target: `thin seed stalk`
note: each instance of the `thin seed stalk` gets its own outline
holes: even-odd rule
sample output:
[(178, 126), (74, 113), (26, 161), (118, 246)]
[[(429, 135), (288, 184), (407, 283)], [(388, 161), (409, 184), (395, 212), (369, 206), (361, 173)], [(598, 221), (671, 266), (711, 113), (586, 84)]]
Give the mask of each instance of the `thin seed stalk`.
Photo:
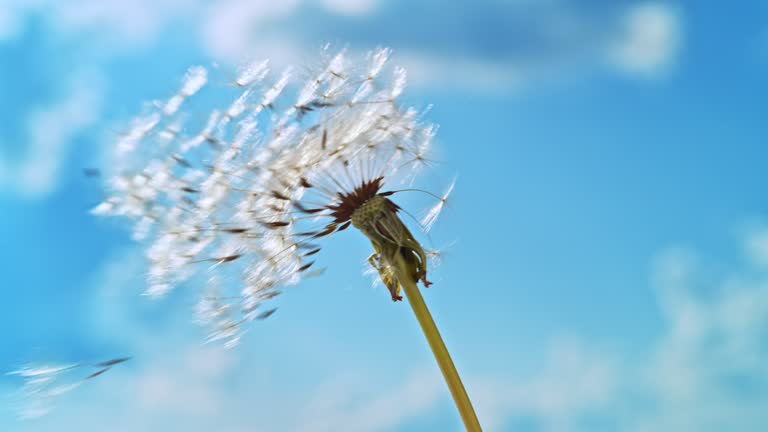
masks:
[(432, 351), (458, 410), (466, 430), (470, 432), (481, 432), (482, 429), (466, 391), (449, 353), (421, 294), (416, 282), (408, 270), (409, 267), (399, 252), (395, 256), (395, 266), (394, 270), (397, 278), (403, 288), (407, 298)]

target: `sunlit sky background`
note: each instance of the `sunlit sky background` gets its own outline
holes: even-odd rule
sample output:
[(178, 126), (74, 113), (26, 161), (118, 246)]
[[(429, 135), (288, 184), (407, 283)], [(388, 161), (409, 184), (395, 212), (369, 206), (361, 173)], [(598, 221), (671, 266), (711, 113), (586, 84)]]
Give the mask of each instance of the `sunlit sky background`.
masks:
[(432, 233), (433, 244), (446, 250), (426, 297), (487, 431), (759, 431), (768, 423), (768, 137), (768, 5), (764, 2), (563, 1), (446, 2), (199, 0), (0, 0), (0, 320), (0, 369), (10, 371), (30, 362), (96, 361), (129, 354), (133, 359), (60, 398), (51, 414), (35, 420), (17, 420), (19, 377), (0, 376), (0, 431), (392, 431), (459, 430), (461, 424), (425, 342), (406, 303), (394, 303), (361, 272), (370, 247), (358, 232), (335, 236), (319, 258), (328, 272), (287, 291), (275, 316), (255, 324), (235, 351), (203, 344), (205, 331), (192, 322), (191, 300), (181, 292), (159, 302), (142, 297), (144, 266), (141, 246), (132, 242), (126, 225), (93, 217), (87, 211), (103, 197), (98, 180), (83, 176), (83, 168), (97, 167), (144, 100), (170, 96), (189, 65), (219, 63), (224, 70), (250, 58), (270, 57), (276, 65), (308, 64), (326, 41), (358, 53), (381, 45), (394, 48), (394, 61), (410, 70), (406, 100), (421, 107), (434, 104), (428, 118), (438, 124), (436, 166), (420, 184), (438, 193), (457, 175), (456, 193)]

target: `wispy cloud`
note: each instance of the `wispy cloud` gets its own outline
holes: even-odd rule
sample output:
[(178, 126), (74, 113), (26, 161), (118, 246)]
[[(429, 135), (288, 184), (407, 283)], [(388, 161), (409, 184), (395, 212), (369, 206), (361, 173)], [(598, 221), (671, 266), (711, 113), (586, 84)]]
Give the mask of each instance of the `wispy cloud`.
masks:
[(354, 375), (347, 373), (316, 389), (315, 393), (306, 405), (300, 409), (301, 419), (294, 429), (310, 432), (343, 431), (381, 431), (392, 430), (406, 422), (434, 410), (444, 393), (444, 384), (440, 379), (436, 370), (430, 369), (416, 370), (406, 374), (398, 371), (394, 386), (379, 394), (370, 392), (370, 388), (366, 383), (370, 382), (372, 377), (368, 374), (358, 373)]
[(676, 59), (682, 43), (682, 25), (679, 11), (675, 8), (663, 3), (647, 3), (638, 5), (628, 10), (623, 17), (623, 35), (618, 39), (610, 53), (611, 60), (619, 67), (630, 73), (648, 77), (657, 77), (667, 71), (672, 65)]
[(380, 2), (380, 0), (320, 0), (321, 5), (327, 9), (335, 13), (344, 15), (357, 16), (368, 14), (373, 12)]
[(573, 337), (568, 337), (552, 342), (541, 368), (535, 375), (524, 379), (507, 376), (495, 376), (479, 377), (474, 387), (478, 414), (488, 431), (507, 430), (508, 422), (521, 418), (533, 418), (544, 430), (551, 431), (574, 430), (580, 419), (587, 415), (599, 415), (609, 407), (619, 384), (619, 366), (612, 357)]
[(70, 147), (76, 137), (90, 126), (98, 119), (102, 103), (102, 79), (94, 72), (83, 72), (72, 78), (66, 88), (63, 98), (43, 108), (39, 108), (29, 113), (26, 122), (26, 132), (25, 149), (19, 160), (0, 160), (0, 166), (4, 166), (4, 174), (0, 179), (0, 187), (8, 188), (26, 198), (44, 198), (55, 188), (61, 168), (66, 161)]
[(631, 1), (612, 4), (558, 0), (545, 2), (488, 2), (445, 5), (441, 2), (380, 2), (372, 0), (274, 1), (227, 0), (214, 3), (167, 0), (129, 2), (80, 0), (63, 5), (42, 0), (23, 7), (19, 3), (3, 15), (6, 22), (20, 22), (17, 16), (29, 11), (48, 13), (56, 28), (63, 32), (80, 33), (96, 31), (106, 40), (129, 45), (150, 41), (174, 23), (184, 23), (187, 28), (196, 29), (200, 44), (211, 56), (236, 63), (249, 56), (271, 57), (278, 63), (294, 63), (325, 42), (348, 44), (354, 49), (365, 50), (384, 44), (393, 47), (413, 70), (414, 85), (441, 87), (446, 85), (485, 91), (494, 88), (518, 88), (521, 84), (539, 81), (543, 78), (556, 79), (605, 66), (631, 77), (659, 77), (673, 64), (682, 46), (682, 17), (677, 8), (666, 2), (652, 1)]
[(277, 42), (283, 57), (295, 59), (305, 57), (307, 52), (323, 41), (342, 41), (358, 49), (383, 43), (392, 46), (409, 69), (414, 85), (442, 88), (446, 86), (485, 91), (519, 88), (527, 84), (565, 77), (606, 66), (630, 77), (660, 77), (675, 60), (681, 47), (682, 21), (676, 8), (661, 2), (630, 2), (599, 7), (587, 2), (583, 5), (562, 1), (545, 2), (485, 3), (447, 6), (441, 3), (424, 2), (415, 7), (394, 3), (365, 9), (366, 13), (349, 15), (336, 10), (314, 9), (306, 3), (290, 2), (267, 8), (260, 3), (229, 1), (212, 8), (211, 19), (202, 22), (204, 44), (214, 56), (231, 57), (250, 51), (257, 55), (269, 52), (269, 46)]
[(0, 41), (11, 39), (13, 37), (18, 33), (20, 25), (18, 15), (14, 9), (10, 7), (0, 8)]
[[(561, 347), (556, 344), (541, 371), (527, 379), (489, 379), (480, 386), (477, 403), (481, 414), (491, 430), (506, 430), (506, 426), (519, 419), (529, 419), (546, 431), (594, 431), (593, 421), (610, 426), (610, 430), (669, 432), (683, 430), (709, 431), (738, 430), (757, 430), (768, 421), (768, 414), (764, 409), (768, 400), (768, 280), (760, 267), (749, 266), (712, 280), (694, 251), (677, 246), (660, 253), (654, 263), (653, 277), (664, 322), (663, 329), (654, 343), (639, 357), (632, 357), (576, 339)], [(744, 240), (746, 256), (751, 263), (761, 262), (766, 229), (754, 229)]]
[(746, 245), (747, 256), (757, 268), (764, 269), (768, 269), (768, 227), (760, 225), (751, 227), (748, 233)]
[(115, 0), (77, 0), (66, 2), (60, 2), (53, 0), (9, 0), (4, 3), (3, 11), (8, 20), (16, 24), (13, 28), (14, 32), (7, 32), (6, 39), (23, 30), (27, 17), (34, 15), (43, 15), (51, 26), (50, 30), (57, 33), (68, 35), (98, 34), (100, 41), (108, 41), (113, 49), (119, 49), (121, 45), (127, 46), (151, 42), (170, 21), (178, 21), (194, 15), (203, 2), (195, 0), (140, 0), (129, 2), (123, 2)]

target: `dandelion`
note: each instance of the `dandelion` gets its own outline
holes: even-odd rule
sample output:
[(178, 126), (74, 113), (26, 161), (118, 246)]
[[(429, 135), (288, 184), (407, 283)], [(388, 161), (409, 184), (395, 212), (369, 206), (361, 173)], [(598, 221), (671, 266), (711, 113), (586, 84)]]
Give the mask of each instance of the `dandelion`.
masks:
[[(401, 301), (403, 290), (412, 305), (447, 379), (468, 428), (478, 426), (472, 408), (415, 284), (429, 286), (427, 253), (400, 217), (404, 212), (395, 202), (394, 195), (415, 189), (405, 187), (426, 164), (436, 127), (422, 120), (422, 113), (398, 102), (406, 82), (405, 69), (388, 67), (389, 49), (371, 52), (361, 66), (351, 61), (345, 52), (333, 54), (325, 49), (318, 67), (305, 74), (304, 85), (290, 85), (299, 73), (289, 69), (275, 75), (266, 61), (245, 65), (231, 87), (239, 91), (225, 107), (212, 109), (201, 129), (185, 124), (184, 103), (202, 88), (209, 75), (199, 65), (188, 70), (178, 94), (149, 106), (117, 144), (116, 173), (106, 180), (107, 198), (93, 210), (93, 214), (125, 217), (133, 221), (133, 238), (147, 241), (146, 255), (149, 263), (147, 295), (160, 296), (191, 278), (206, 281), (196, 309), (198, 320), (210, 326), (209, 341), (221, 340), (230, 348), (242, 339), (248, 322), (273, 315), (275, 307), (263, 307), (284, 289), (319, 271), (313, 267), (326, 241), (352, 226), (368, 238), (374, 250), (368, 260), (394, 301)], [(423, 225), (431, 228), (445, 203), (447, 194), (427, 214)]]

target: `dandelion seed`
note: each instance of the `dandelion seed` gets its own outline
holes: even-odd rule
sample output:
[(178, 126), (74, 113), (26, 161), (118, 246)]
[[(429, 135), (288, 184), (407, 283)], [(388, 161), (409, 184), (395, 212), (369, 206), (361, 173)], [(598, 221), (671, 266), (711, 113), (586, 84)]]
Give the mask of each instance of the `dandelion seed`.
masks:
[(421, 225), (426, 232), (430, 231), (437, 219), (445, 205), (449, 196), (453, 190), (455, 183), (455, 178), (450, 184), (446, 191), (436, 204), (429, 210), (421, 221)]
[(96, 363), (77, 363), (61, 365), (50, 364), (46, 365), (27, 365), (7, 374), (22, 377), (23, 383), (19, 396), (22, 403), (18, 413), (19, 417), (25, 419), (37, 418), (49, 413), (52, 409), (56, 399), (74, 390), (87, 381), (95, 378), (109, 371), (113, 366), (128, 361), (129, 357), (123, 357)]
[(178, 111), (185, 99), (193, 95), (203, 87), (207, 81), (207, 70), (200, 66), (190, 67), (183, 80), (182, 85), (178, 93), (171, 97), (165, 104), (162, 110), (164, 115), (169, 116), (174, 114)]
[(84, 378), (83, 380), (88, 380), (96, 377), (101, 375), (109, 370), (109, 368), (104, 368), (92, 373)]
[(182, 87), (179, 93), (186, 97), (192, 96), (202, 88), (206, 83), (208, 78), (207, 71), (203, 66), (195, 66), (190, 68), (185, 76)]
[(68, 364), (66, 365), (52, 365), (30, 366), (26, 366), (8, 373), (8, 375), (18, 375), (26, 378), (45, 377), (53, 376), (60, 373), (80, 367), (80, 364)]
[(265, 319), (267, 318), (276, 312), (277, 308), (272, 308), (257, 315), (256, 318), (257, 319)]
[(269, 70), (268, 66), (269, 62), (267, 59), (262, 61), (252, 62), (248, 64), (242, 69), (238, 77), (234, 82), (236, 86), (243, 87), (248, 86), (265, 78)]
[(113, 366), (117, 364), (123, 363), (131, 359), (130, 357), (121, 357), (123, 358), (118, 358), (102, 362), (96, 363), (95, 366), (100, 367), (109, 367)]

